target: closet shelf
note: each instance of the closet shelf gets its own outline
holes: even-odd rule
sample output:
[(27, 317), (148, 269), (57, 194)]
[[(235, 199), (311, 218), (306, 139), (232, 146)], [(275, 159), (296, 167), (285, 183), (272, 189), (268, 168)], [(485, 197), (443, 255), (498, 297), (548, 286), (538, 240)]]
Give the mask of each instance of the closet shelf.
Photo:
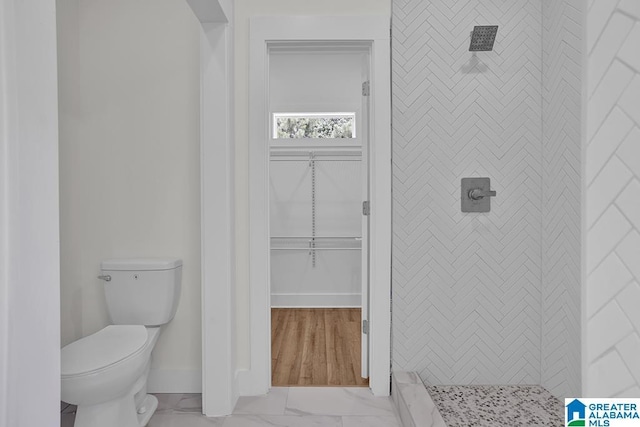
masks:
[(318, 240), (319, 239), (346, 239), (361, 240), (361, 236), (305, 236), (272, 236), (271, 239), (307, 239), (309, 240), (314, 239)]
[(304, 251), (321, 250), (361, 250), (361, 247), (316, 247), (312, 248), (296, 247), (272, 247), (271, 250), (291, 251), (296, 250)]
[(351, 236), (347, 237), (335, 236), (320, 237), (298, 236), (280, 236), (271, 238), (271, 250), (302, 250), (311, 252), (317, 250), (361, 250), (361, 238)]
[(274, 161), (361, 161), (362, 155), (362, 151), (361, 147), (310, 147), (291, 146), (287, 147), (272, 147), (270, 150), (270, 160)]

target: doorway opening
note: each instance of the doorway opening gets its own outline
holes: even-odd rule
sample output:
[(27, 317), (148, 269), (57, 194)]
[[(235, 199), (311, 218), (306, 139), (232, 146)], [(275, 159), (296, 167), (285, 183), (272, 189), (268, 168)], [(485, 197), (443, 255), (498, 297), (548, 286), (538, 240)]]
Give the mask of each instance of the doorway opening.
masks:
[[(369, 380), (369, 388), (375, 396), (388, 396), (390, 392), (390, 360), (391, 188), (390, 65), (389, 20), (383, 16), (266, 16), (250, 18), (249, 159), (249, 304), (249, 366), (237, 372), (238, 395), (257, 395), (266, 393), (272, 385), (271, 364), (271, 263), (271, 228), (271, 156), (273, 151), (283, 156), (299, 154), (288, 150), (286, 143), (296, 143), (306, 138), (273, 138), (274, 113), (314, 113), (313, 120), (338, 113), (337, 117), (345, 119), (355, 112), (353, 138), (316, 138), (308, 144), (314, 148), (312, 156), (316, 165), (330, 163), (317, 161), (323, 155), (343, 155), (356, 154), (359, 146), (361, 159), (368, 163), (361, 171), (367, 173), (368, 199), (360, 198), (358, 202), (371, 201), (366, 206), (359, 205), (358, 212), (368, 211), (368, 234), (362, 234), (360, 255), (367, 254), (369, 262), (361, 263), (361, 270), (368, 263), (365, 277), (369, 286), (360, 288), (360, 302), (364, 325), (359, 326), (369, 334), (361, 335), (361, 360), (367, 361), (360, 368), (367, 368)], [(335, 66), (358, 52), (368, 54), (369, 86), (360, 78), (354, 88), (359, 93), (359, 100), (350, 105), (336, 106), (326, 92), (317, 90), (319, 84), (306, 80), (300, 93), (306, 96), (287, 105), (271, 105), (270, 97), (276, 87), (269, 74), (273, 72), (273, 61), (276, 56), (286, 57), (287, 51), (305, 54), (343, 54), (342, 60), (330, 62)], [(320, 241), (312, 238), (311, 254), (315, 253), (317, 263)], [(301, 81), (300, 68), (294, 67), (295, 72), (288, 82)], [(346, 129), (331, 128), (331, 132), (342, 132)], [(319, 98), (311, 98), (310, 93), (320, 93)], [(358, 146), (357, 139), (369, 142)], [(270, 143), (286, 145), (272, 148)], [(309, 169), (308, 148), (305, 161)], [(341, 250), (345, 253), (358, 253), (353, 250)], [(342, 238), (351, 235), (333, 234)], [(335, 242), (324, 243), (328, 248)], [(354, 237), (351, 244), (359, 242)], [(341, 295), (347, 299), (355, 296)], [(343, 183), (349, 178), (341, 178)]]
[(267, 117), (268, 131), (266, 138), (269, 149), (269, 254), (271, 322), (271, 382), (273, 386), (368, 386), (369, 219), (367, 207), (369, 196), (369, 76), (371, 64), (370, 45), (357, 43), (323, 42), (281, 42), (268, 45)]

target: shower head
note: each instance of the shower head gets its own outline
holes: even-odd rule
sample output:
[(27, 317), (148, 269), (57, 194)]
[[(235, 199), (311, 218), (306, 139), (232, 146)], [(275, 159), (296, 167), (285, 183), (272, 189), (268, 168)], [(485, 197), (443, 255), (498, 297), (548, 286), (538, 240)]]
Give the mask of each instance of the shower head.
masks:
[(492, 51), (494, 43), (498, 28), (497, 24), (496, 26), (475, 26), (471, 34), (471, 41), (469, 51)]

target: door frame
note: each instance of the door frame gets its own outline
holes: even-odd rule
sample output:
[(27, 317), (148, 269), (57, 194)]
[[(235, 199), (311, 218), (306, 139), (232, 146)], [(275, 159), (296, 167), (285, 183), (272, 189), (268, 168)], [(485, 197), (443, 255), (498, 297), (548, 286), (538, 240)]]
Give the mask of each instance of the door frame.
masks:
[[(200, 24), (200, 112), (201, 260), (202, 346), (202, 361), (201, 384), (203, 413), (207, 416), (222, 416), (231, 414), (238, 399), (236, 383), (235, 296), (235, 251), (234, 138), (233, 123), (234, 55), (233, 0), (186, 0)], [(184, 381), (195, 392), (200, 390), (200, 382), (185, 375), (175, 378), (171, 378), (169, 382)]]
[(268, 43), (279, 41), (363, 41), (371, 44), (371, 81), (370, 178), (370, 200), (371, 204), (370, 227), (370, 333), (369, 337), (370, 373), (370, 388), (375, 396), (388, 396), (390, 392), (390, 337), (391, 245), (391, 127), (390, 66), (390, 22), (387, 16), (263, 16), (250, 19), (250, 30), (249, 150), (250, 262), (249, 282), (250, 302), (250, 369), (238, 374), (239, 395), (258, 395), (267, 393), (271, 385), (270, 307), (269, 183), (268, 174), (269, 149), (263, 140), (268, 131), (267, 113)]

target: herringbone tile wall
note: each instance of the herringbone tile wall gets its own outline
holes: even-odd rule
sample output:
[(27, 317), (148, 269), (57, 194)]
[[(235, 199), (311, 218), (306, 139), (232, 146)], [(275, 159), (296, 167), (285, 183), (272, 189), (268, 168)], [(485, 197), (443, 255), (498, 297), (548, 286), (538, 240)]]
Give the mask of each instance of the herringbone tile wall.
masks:
[[(393, 247), (393, 369), (416, 370), (429, 384), (537, 384), (544, 382), (557, 395), (579, 387), (579, 299), (571, 300), (579, 292), (580, 80), (575, 93), (572, 58), (566, 58), (565, 44), (580, 43), (580, 39), (571, 39), (572, 16), (557, 17), (543, 26), (543, 2), (531, 0), (394, 0), (392, 32), (394, 242)], [(469, 176), (489, 176), (498, 195), (492, 201), (492, 212), (483, 215), (460, 212), (460, 178)], [(500, 25), (493, 52), (468, 53), (469, 33), (474, 25)], [(543, 91), (543, 75), (555, 70), (564, 74)], [(543, 32), (546, 37), (563, 36), (563, 43), (543, 45)], [(565, 355), (567, 339), (578, 346)], [(545, 17), (561, 10), (547, 7)], [(543, 109), (550, 124), (543, 127)], [(562, 198), (574, 190), (574, 197)], [(568, 115), (563, 121), (556, 114)]]
[(590, 396), (640, 396), (640, 137), (640, 0), (590, 0), (587, 25), (588, 70), (587, 139), (586, 179), (587, 187), (586, 207), (587, 219), (587, 312), (586, 353), (587, 363), (586, 394)]
[[(417, 371), (428, 384), (497, 384), (540, 383), (541, 299), (542, 114), (541, 109), (542, 15), (540, 2), (527, 0), (394, 0), (392, 27), (393, 158), (393, 369)], [(497, 193), (489, 213), (462, 213), (460, 207), (460, 178), (488, 176)], [(469, 53), (469, 35), (474, 25), (500, 25), (493, 52)]]
[(581, 391), (581, 238), (581, 140), (582, 76), (583, 72), (582, 57), (584, 0), (542, 0), (543, 22), (543, 56), (542, 60), (543, 86), (542, 233), (542, 305), (541, 384), (556, 396), (579, 396)]

